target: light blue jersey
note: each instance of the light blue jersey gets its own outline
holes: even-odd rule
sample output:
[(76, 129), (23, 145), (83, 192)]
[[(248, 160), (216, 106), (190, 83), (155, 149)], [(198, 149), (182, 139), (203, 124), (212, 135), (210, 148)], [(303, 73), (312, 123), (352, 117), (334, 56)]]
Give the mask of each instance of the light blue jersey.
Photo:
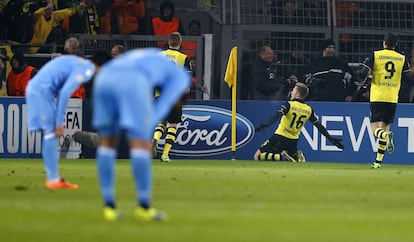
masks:
[[(129, 138), (134, 138), (150, 140), (154, 127), (167, 115), (171, 108), (182, 95), (189, 86), (191, 82), (190, 76), (183, 67), (178, 66), (173, 62), (167, 58), (161, 55), (159, 49), (142, 49), (138, 50), (131, 50), (105, 64), (101, 69), (95, 79), (93, 90), (94, 108), (93, 125), (99, 132), (102, 136), (109, 136), (116, 135), (122, 129), (126, 129)], [(153, 95), (155, 87), (161, 89), (161, 94), (154, 102)]]
[(26, 91), (26, 98), (28, 117), (28, 125), (29, 131), (41, 130), (45, 130), (49, 132), (54, 132), (56, 126), (60, 126), (64, 124), (64, 118), (65, 110), (71, 95), (80, 85), (89, 81), (92, 77), (95, 71), (95, 67), (92, 62), (83, 58), (72, 55), (63, 55), (52, 60), (45, 64), (29, 82)]

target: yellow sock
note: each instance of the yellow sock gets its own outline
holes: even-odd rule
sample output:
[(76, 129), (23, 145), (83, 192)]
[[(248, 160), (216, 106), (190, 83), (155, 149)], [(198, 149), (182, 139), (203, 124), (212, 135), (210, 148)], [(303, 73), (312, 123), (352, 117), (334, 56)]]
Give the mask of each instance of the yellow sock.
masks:
[(264, 161), (280, 161), (280, 154), (267, 152), (264, 152), (259, 155), (258, 159)]
[(375, 128), (374, 135), (380, 139), (385, 139), (387, 134), (388, 134), (388, 131), (385, 131), (385, 130), (381, 128), (377, 128), (376, 130)]
[(377, 154), (376, 156), (376, 160), (377, 162), (381, 162), (383, 159), (386, 148), (386, 140), (384, 139), (379, 139), (378, 146)]
[(165, 143), (162, 155), (164, 157), (168, 157), (169, 155), (169, 153), (176, 139), (176, 135), (177, 129), (174, 127), (169, 127), (167, 130), (167, 134), (166, 136)]
[(162, 157), (168, 157), (169, 155), (169, 153), (172, 147), (172, 145), (168, 143), (165, 143), (162, 155)]
[(153, 139), (158, 140), (162, 137), (163, 134), (166, 127), (165, 124), (161, 123), (160, 124), (159, 123), (155, 129), (153, 136)]

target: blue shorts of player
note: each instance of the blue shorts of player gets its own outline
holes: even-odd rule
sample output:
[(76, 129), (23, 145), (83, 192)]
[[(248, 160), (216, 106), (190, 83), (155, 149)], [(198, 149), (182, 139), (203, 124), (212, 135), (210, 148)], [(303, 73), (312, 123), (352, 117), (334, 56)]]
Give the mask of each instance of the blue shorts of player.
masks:
[(140, 72), (136, 71), (128, 71), (122, 70), (122, 72), (109, 69), (101, 71), (97, 76), (94, 82), (93, 99), (94, 110), (93, 115), (93, 126), (97, 129), (99, 134), (105, 137), (118, 135), (121, 130), (126, 130), (127, 139), (135, 139), (150, 140), (154, 126), (153, 113), (153, 92), (151, 84), (144, 78)]
[(31, 86), (29, 81), (26, 91), (26, 100), (28, 120), (28, 130), (31, 131), (44, 130), (49, 133), (54, 132), (56, 120), (56, 104), (54, 94), (49, 93), (45, 90), (36, 90)]

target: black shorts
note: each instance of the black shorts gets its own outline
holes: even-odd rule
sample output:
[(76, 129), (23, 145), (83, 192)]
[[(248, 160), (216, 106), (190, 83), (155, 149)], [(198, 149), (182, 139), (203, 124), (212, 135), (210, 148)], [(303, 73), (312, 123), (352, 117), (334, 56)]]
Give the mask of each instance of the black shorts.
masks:
[(168, 115), (166, 119), (168, 122), (169, 123), (180, 123), (182, 120), (182, 103), (177, 102), (173, 107)]
[(377, 122), (381, 121), (385, 123), (385, 124), (389, 124), (393, 123), (397, 105), (396, 103), (378, 102), (373, 102), (371, 103), (370, 104), (370, 121), (373, 122)]
[(297, 151), (297, 147), (298, 139), (291, 139), (284, 137), (280, 135), (274, 134), (267, 140), (265, 142), (260, 149), (261, 152), (278, 153), (283, 152), (281, 151), (285, 150), (291, 155), (295, 154)]

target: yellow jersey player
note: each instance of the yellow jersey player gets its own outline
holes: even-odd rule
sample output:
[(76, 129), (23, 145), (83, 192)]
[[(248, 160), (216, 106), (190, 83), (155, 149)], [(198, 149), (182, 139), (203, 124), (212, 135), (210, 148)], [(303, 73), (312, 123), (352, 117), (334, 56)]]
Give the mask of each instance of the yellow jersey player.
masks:
[[(164, 148), (160, 159), (164, 162), (170, 162), (169, 153), (176, 139), (177, 128), (177, 124), (181, 122), (183, 100), (184, 95), (172, 108), (166, 119), (161, 123), (159, 123), (155, 129), (153, 136), (153, 140), (152, 144), (153, 148), (153, 157), (155, 157), (157, 152), (158, 142), (163, 135), (167, 128), (167, 135), (166, 133)], [(180, 33), (176, 32), (172, 32), (169, 36), (168, 42), (169, 48), (161, 52), (161, 54), (167, 57), (177, 64), (177, 65), (182, 67), (189, 71), (189, 60), (185, 54), (180, 51), (182, 40)], [(158, 95), (156, 92), (156, 96)]]
[(280, 119), (280, 123), (272, 136), (261, 145), (254, 155), (254, 160), (275, 161), (305, 162), (306, 161), (302, 151), (298, 150), (297, 146), (300, 133), (306, 121), (310, 120), (324, 136), (337, 147), (340, 149), (344, 149), (340, 139), (337, 139), (331, 136), (323, 125), (318, 120), (311, 106), (305, 103), (304, 101), (310, 91), (304, 83), (296, 83), (290, 94), (290, 100), (281, 106), (276, 114), (265, 124), (261, 124), (260, 127), (256, 128), (256, 131), (260, 131), (265, 129)]
[(402, 78), (411, 79), (411, 73), (409, 65), (405, 56), (395, 50), (398, 42), (398, 38), (394, 33), (389, 33), (385, 35), (383, 42), (383, 50), (373, 51), (370, 56), (366, 58), (362, 64), (365, 76), (371, 73), (372, 77), (370, 92), (370, 115), (371, 127), (374, 134), (378, 139), (378, 146), (376, 158), (371, 167), (374, 168), (380, 168), (386, 149), (390, 154), (394, 151), (393, 134), (390, 130), (390, 126), (394, 118), (398, 101)]

